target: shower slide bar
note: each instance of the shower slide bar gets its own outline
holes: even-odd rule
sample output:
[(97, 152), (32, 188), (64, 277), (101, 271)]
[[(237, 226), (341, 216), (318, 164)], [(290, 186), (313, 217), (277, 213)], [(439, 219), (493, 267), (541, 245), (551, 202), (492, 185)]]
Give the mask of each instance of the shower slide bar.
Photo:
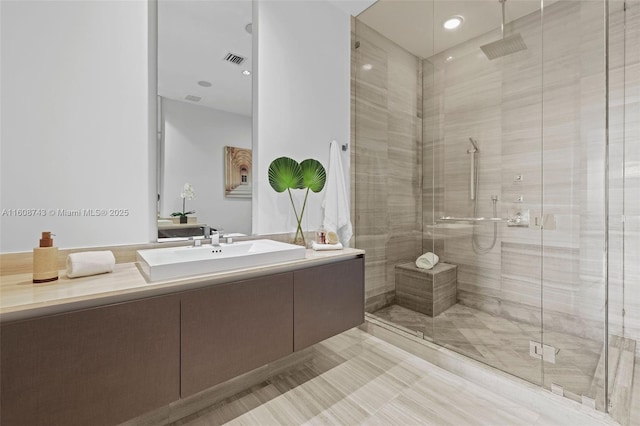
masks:
[(504, 218), (466, 217), (460, 217), (444, 216), (436, 220), (436, 223), (473, 223), (471, 224), (480, 223), (505, 223), (510, 227), (529, 227), (530, 221), (529, 210), (517, 210), (509, 212), (509, 218)]

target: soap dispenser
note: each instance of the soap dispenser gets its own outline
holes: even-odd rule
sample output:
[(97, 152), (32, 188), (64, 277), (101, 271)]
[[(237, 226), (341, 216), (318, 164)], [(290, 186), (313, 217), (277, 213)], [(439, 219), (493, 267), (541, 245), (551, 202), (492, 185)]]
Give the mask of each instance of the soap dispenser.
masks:
[(53, 241), (51, 232), (42, 232), (42, 237), (38, 248), (33, 248), (33, 283), (44, 283), (58, 280), (58, 248), (53, 246)]

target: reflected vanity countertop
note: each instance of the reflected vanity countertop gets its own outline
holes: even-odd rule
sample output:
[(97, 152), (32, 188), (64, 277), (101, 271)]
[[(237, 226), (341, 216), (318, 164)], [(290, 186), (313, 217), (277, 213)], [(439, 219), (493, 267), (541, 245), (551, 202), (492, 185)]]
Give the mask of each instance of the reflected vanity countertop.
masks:
[(180, 223), (160, 224), (160, 223), (157, 225), (158, 229), (174, 229), (195, 228), (200, 228), (208, 226), (206, 223)]
[(2, 276), (0, 287), (0, 321), (6, 322), (53, 314), (160, 295), (278, 273), (355, 258), (364, 254), (363, 250), (348, 248), (342, 250), (330, 251), (315, 251), (308, 249), (304, 259), (270, 265), (162, 281), (150, 282), (144, 276), (137, 263), (117, 263), (112, 273), (69, 279), (65, 270), (59, 271), (59, 281), (43, 284), (32, 284), (32, 273)]

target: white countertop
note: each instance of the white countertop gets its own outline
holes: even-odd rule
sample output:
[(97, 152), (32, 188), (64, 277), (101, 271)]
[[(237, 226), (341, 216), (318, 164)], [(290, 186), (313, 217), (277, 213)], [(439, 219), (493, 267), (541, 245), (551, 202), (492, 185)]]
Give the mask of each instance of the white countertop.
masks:
[(65, 269), (59, 272), (59, 280), (50, 283), (32, 284), (32, 273), (4, 276), (0, 277), (0, 321), (5, 322), (58, 313), (176, 292), (282, 272), (355, 258), (364, 254), (363, 250), (346, 248), (342, 250), (330, 251), (319, 251), (307, 250), (305, 259), (259, 267), (247, 268), (241, 270), (194, 276), (164, 281), (150, 282), (142, 273), (137, 263), (126, 263), (116, 264), (112, 273), (72, 279), (67, 278)]

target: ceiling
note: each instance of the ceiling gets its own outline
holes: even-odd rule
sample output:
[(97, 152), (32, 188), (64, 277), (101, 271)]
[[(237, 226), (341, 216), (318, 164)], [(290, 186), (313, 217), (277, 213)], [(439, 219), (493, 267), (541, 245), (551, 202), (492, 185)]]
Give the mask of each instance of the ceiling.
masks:
[[(202, 98), (199, 102), (191, 102), (199, 105), (244, 115), (251, 116), (251, 76), (242, 75), (243, 70), (251, 70), (252, 36), (245, 30), (245, 26), (252, 21), (252, 0), (219, 0), (213, 1), (191, 0), (160, 0), (158, 4), (158, 92), (160, 96), (187, 102), (184, 97), (188, 95), (198, 96)], [(223, 61), (225, 56), (229, 51), (247, 58), (245, 62), (239, 65)], [(212, 87), (200, 87), (198, 81), (209, 81)]]
[[(471, 39), (500, 28), (501, 22), (501, 6), (498, 0), (468, 0), (464, 1), (448, 0), (380, 0), (357, 16), (360, 20), (418, 57), (428, 58), (438, 53)], [(506, 20), (510, 22), (540, 9), (541, 0), (507, 0), (506, 5)], [(463, 24), (455, 30), (444, 30), (443, 22), (453, 15), (461, 15), (464, 19)], [(546, 0), (545, 4), (552, 3)]]
[[(158, 92), (160, 96), (229, 112), (250, 116), (252, 111), (251, 100), (251, 77), (242, 74), (242, 70), (252, 70), (252, 36), (245, 31), (245, 26), (252, 21), (252, 0), (159, 0), (158, 5)], [(347, 13), (355, 16), (371, 5), (376, 0), (325, 0)], [(241, 66), (235, 65), (221, 60), (229, 51), (248, 58)], [(198, 103), (184, 99), (189, 95), (203, 98)], [(204, 80), (211, 83), (211, 87), (202, 87), (197, 83)]]
[[(198, 105), (248, 116), (252, 113), (251, 96), (252, 77), (241, 74), (243, 70), (252, 70), (252, 35), (245, 30), (246, 25), (252, 21), (252, 0), (159, 0), (158, 5), (158, 93), (163, 97), (186, 102), (185, 97), (189, 95), (203, 98), (198, 102), (191, 102)], [(326, 0), (342, 10), (357, 17), (362, 21), (417, 56), (425, 58), (500, 27), (501, 9), (498, 0), (377, 0)], [(506, 4), (508, 22), (535, 11), (540, 8), (540, 0), (508, 0)], [(441, 25), (446, 19), (454, 15), (464, 16), (464, 22), (456, 31), (447, 31)], [(247, 58), (243, 64), (237, 65), (224, 61), (224, 57), (229, 51)], [(199, 81), (211, 82), (211, 88), (198, 85)]]
[(345, 12), (350, 15), (356, 16), (376, 2), (376, 0), (326, 0)]

